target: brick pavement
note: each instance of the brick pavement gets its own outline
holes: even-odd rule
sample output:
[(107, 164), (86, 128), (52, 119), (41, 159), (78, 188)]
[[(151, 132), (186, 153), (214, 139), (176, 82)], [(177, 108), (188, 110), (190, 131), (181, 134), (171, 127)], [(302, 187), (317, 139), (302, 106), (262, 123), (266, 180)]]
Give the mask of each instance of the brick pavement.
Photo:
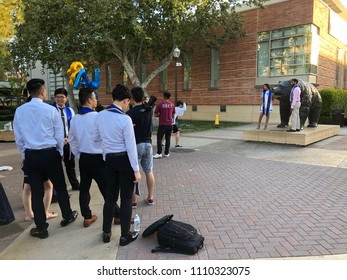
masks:
[(197, 255), (191, 256), (150, 252), (157, 244), (154, 234), (151, 238), (142, 238), (126, 247), (118, 249), (117, 259), (242, 259), (317, 256), (347, 253), (347, 211), (346, 207), (347, 190), (346, 186), (347, 174), (345, 169), (248, 158), (227, 153), (219, 154), (201, 151), (190, 153), (172, 153), (172, 158), (155, 160), (156, 188), (156, 207), (141, 206), (135, 211), (142, 216), (142, 227), (144, 228), (157, 219), (166, 214), (174, 214), (174, 219), (190, 223), (196, 227), (205, 238), (205, 246)]
[[(142, 198), (139, 198), (139, 207), (133, 212), (140, 213), (142, 220), (142, 230), (156, 220), (167, 214), (174, 214), (174, 219), (190, 223), (195, 226), (205, 238), (205, 246), (198, 254), (191, 256), (167, 253), (151, 253), (151, 249), (158, 245), (154, 235), (139, 239), (125, 247), (119, 247), (115, 255), (117, 260), (150, 259), (199, 259), (203, 260), (232, 259), (274, 258), (331, 256), (341, 254), (347, 254), (347, 211), (346, 206), (347, 190), (346, 183), (347, 175), (345, 162), (347, 157), (347, 138), (346, 133), (304, 148), (263, 143), (248, 143), (239, 139), (241, 128), (182, 135), (181, 142), (186, 150), (172, 150), (169, 158), (155, 160), (156, 189), (155, 194), (155, 206), (149, 207), (142, 200), (146, 194), (146, 189), (142, 187)], [(16, 214), (23, 214), (20, 198), (22, 174), (18, 169), (19, 156), (15, 154), (0, 157), (0, 165), (11, 165), (16, 167), (1, 178), (14, 209), (18, 225), (24, 229), (28, 226)], [(15, 148), (14, 143), (0, 143), (1, 152)], [(64, 229), (69, 236), (77, 225)], [(17, 235), (1, 239), (1, 245)], [(49, 239), (59, 238), (53, 232)], [(92, 236), (100, 234), (98, 229)], [(69, 259), (69, 251), (64, 259)], [(0, 253), (4, 248), (0, 246)], [(87, 256), (93, 260), (92, 255)], [(110, 246), (115, 246), (114, 241)]]

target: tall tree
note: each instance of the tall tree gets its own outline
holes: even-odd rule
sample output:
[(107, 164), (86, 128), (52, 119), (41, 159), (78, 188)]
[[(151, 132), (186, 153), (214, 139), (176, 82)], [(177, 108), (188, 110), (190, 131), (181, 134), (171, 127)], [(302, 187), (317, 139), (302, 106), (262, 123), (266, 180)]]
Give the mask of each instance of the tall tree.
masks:
[(10, 54), (7, 48), (8, 42), (13, 38), (15, 31), (15, 26), (23, 21), (22, 14), (22, 0), (1, 0), (0, 3), (0, 80), (7, 80), (7, 72), (11, 71), (11, 59)]
[[(116, 57), (122, 64), (133, 84), (145, 88), (157, 74), (169, 65), (173, 57), (173, 50), (177, 45), (183, 52), (192, 50), (194, 42), (198, 41), (204, 46), (219, 48), (226, 40), (232, 40), (244, 35), (242, 16), (237, 11), (237, 6), (244, 5), (261, 7), (266, 0), (120, 0), (100, 0), (86, 1), (64, 0), (22, 0), (25, 4), (25, 23), (18, 26), (16, 39), (12, 45), (13, 53), (20, 63), (30, 64), (38, 60), (56, 72), (67, 69), (72, 61), (81, 61), (90, 67), (97, 66)], [(154, 61), (163, 61), (144, 81), (140, 81), (135, 70), (138, 64)]]

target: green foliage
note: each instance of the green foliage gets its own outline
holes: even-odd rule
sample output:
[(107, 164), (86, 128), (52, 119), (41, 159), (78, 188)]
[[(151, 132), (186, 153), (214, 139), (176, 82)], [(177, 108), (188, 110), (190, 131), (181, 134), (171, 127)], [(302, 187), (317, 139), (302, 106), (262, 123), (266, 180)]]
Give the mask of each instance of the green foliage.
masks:
[(321, 115), (324, 116), (331, 116), (331, 111), (335, 109), (343, 109), (347, 111), (347, 90), (331, 88), (325, 88), (319, 91), (322, 98), (322, 108)]
[[(56, 73), (69, 67), (70, 63), (74, 61), (81, 61), (88, 67), (100, 66), (104, 62), (117, 58), (123, 65), (134, 85), (139, 85), (140, 81), (136, 74), (135, 67), (141, 63), (164, 59), (165, 63), (163, 67), (167, 67), (172, 59), (172, 52), (176, 45), (183, 51), (192, 51), (194, 42), (198, 39), (205, 46), (218, 48), (226, 41), (235, 39), (245, 35), (241, 15), (234, 10), (240, 5), (241, 1), (235, 0), (224, 1), (208, 0), (145, 0), (95, 0), (91, 1), (53, 0), (23, 0), (25, 7), (25, 23), (18, 26), (17, 31), (18, 35), (11, 45), (11, 49), (18, 65), (28, 65), (33, 66), (33, 62), (40, 61)], [(162, 69), (156, 68), (141, 85), (145, 87)], [(267, 0), (248, 0), (244, 5), (262, 6)]]
[[(186, 132), (190, 132), (201, 131), (212, 129), (219, 129), (215, 127), (214, 121), (206, 121), (188, 120), (184, 120), (180, 119), (179, 122), (181, 130), (182, 133)], [(238, 126), (246, 123), (234, 122), (226, 122), (224, 121), (219, 123), (219, 128), (224, 128)], [(154, 131), (156, 132), (158, 127), (154, 127)]]

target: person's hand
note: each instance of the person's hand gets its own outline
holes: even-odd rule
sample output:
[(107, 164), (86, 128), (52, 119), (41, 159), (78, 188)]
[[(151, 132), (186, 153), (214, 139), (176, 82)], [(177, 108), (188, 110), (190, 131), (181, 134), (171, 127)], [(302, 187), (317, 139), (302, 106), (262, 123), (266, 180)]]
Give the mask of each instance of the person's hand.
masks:
[(64, 145), (68, 143), (68, 138), (64, 138)]
[(140, 183), (141, 179), (141, 175), (140, 171), (135, 171), (134, 174), (135, 178), (134, 183)]

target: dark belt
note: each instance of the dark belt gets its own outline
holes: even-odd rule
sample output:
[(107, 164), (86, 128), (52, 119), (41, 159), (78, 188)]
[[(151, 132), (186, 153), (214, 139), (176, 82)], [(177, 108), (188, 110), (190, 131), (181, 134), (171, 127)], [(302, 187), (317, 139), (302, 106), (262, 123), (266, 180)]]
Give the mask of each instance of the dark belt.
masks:
[(25, 152), (44, 152), (54, 150), (56, 150), (56, 147), (49, 147), (51, 148), (36, 149), (26, 149)]
[(107, 152), (106, 157), (114, 157), (123, 156), (127, 155), (127, 153), (125, 150), (124, 152), (112, 153), (108, 153)]

